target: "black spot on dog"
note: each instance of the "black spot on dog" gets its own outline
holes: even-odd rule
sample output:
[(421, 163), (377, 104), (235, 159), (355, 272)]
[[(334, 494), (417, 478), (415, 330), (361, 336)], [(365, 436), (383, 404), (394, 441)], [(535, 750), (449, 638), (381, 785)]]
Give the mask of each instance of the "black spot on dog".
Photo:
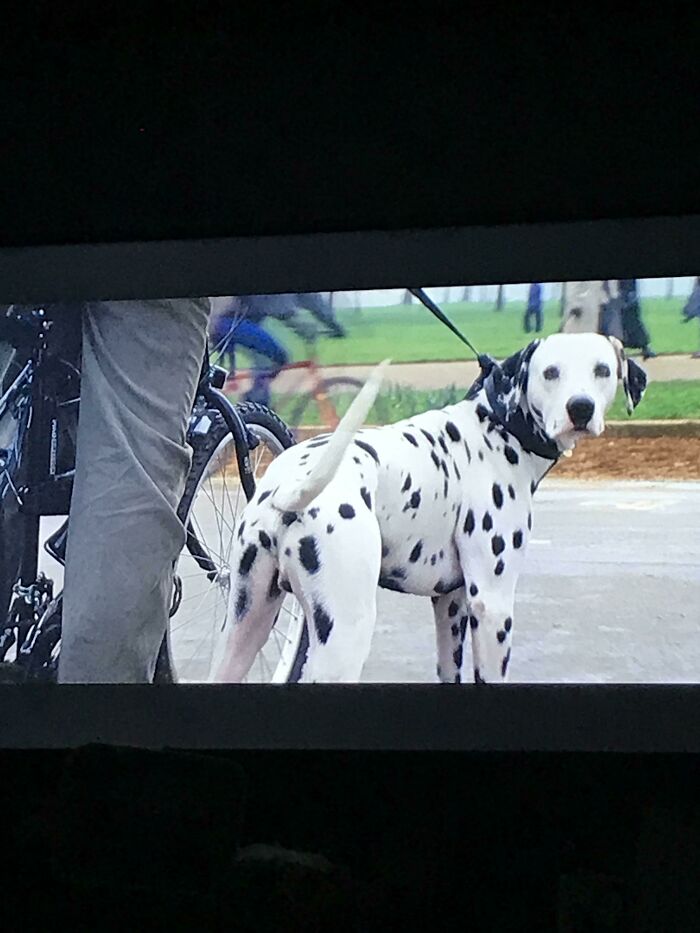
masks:
[(530, 491), (533, 496), (537, 488), (537, 483), (533, 480), (530, 485)]
[(401, 489), (402, 493), (407, 491), (411, 488), (412, 480), (409, 472), (406, 477), (403, 485)]
[(298, 517), (296, 512), (292, 511), (285, 511), (282, 516), (282, 521), (283, 525), (287, 527), (296, 521)]
[(486, 682), (480, 674), (479, 668), (478, 667), (474, 669), (474, 680), (475, 684), (486, 684)]
[(443, 493), (443, 498), (447, 498), (448, 494), (449, 484), (447, 479), (444, 480)]
[(461, 503), (457, 505), (456, 512), (455, 523), (459, 523), (461, 512)]
[(463, 577), (460, 577), (449, 582), (442, 580), (437, 583), (434, 588), (434, 592), (442, 595), (449, 593), (463, 586), (464, 582)]
[(442, 675), (442, 672), (441, 667), (438, 663), (436, 670), (438, 679), (441, 679)]
[(461, 674), (459, 671), (455, 674), (454, 680), (454, 684), (461, 684), (462, 681)]
[(314, 624), (317, 635), (321, 644), (326, 644), (333, 628), (333, 621), (324, 608), (318, 604), (314, 604), (313, 615)]
[(334, 527), (332, 524), (328, 524), (326, 530), (328, 534), (329, 534), (333, 533), (334, 529)]
[(472, 583), (469, 591), (471, 596), (474, 597), (478, 595), (478, 588), (476, 584)]
[(502, 537), (496, 534), (492, 539), (492, 551), (495, 557), (503, 552), (505, 548), (505, 543)]
[(469, 619), (469, 623), (472, 630), (473, 630), (477, 629), (479, 624), (478, 619), (477, 617), (472, 615)]
[(355, 511), (352, 505), (345, 503), (340, 505), (339, 510), (338, 510), (341, 517), (345, 519), (351, 519), (355, 517)]
[(292, 591), (291, 585), (288, 579), (282, 577), (279, 581), (279, 585), (282, 590), (290, 594)]
[(500, 486), (494, 483), (492, 489), (492, 493), (493, 499), (495, 506), (499, 509), (503, 506), (503, 493)]
[(428, 432), (422, 429), (421, 428), (421, 432), (426, 438), (433, 447), (435, 444), (435, 438)]
[(371, 496), (366, 487), (362, 487), (360, 491), (361, 496), (365, 504), (370, 511), (372, 507)]
[(241, 540), (245, 526), (245, 521), (242, 521), (240, 525), (239, 526), (237, 534), (238, 539)]
[(440, 458), (436, 455), (435, 450), (431, 451), (431, 458), (435, 466), (439, 471), (440, 468), (440, 462), (441, 464)]
[(268, 491), (263, 492), (260, 496), (258, 500), (258, 504), (262, 503), (266, 499), (271, 495), (272, 491), (268, 489)]
[(246, 588), (240, 588), (238, 591), (235, 610), (236, 618), (239, 619), (245, 614), (248, 604), (248, 596)]
[(495, 431), (495, 424), (492, 420), (488, 425), (487, 430), (487, 434), (489, 434)]
[(490, 513), (486, 512), (482, 522), (482, 526), (483, 530), (487, 532), (491, 530), (493, 526), (493, 521), (490, 515)]
[(506, 632), (510, 632), (510, 631), (512, 627), (512, 619), (511, 617), (507, 617), (504, 623), (504, 628)]
[(454, 617), (458, 613), (459, 609), (459, 604), (453, 600), (448, 607), (448, 617)]
[(413, 446), (418, 447), (418, 443), (414, 436), (411, 434), (403, 431), (403, 435)]
[(312, 507), (314, 508), (309, 509), (309, 514), (312, 519), (315, 519), (318, 515), (320, 510), (316, 507)]
[(527, 522), (528, 526), (528, 530), (531, 530), (532, 528), (532, 516), (530, 512), (528, 515), (528, 520)]
[(453, 442), (457, 442), (461, 439), (461, 435), (458, 429), (454, 423), (450, 421), (448, 421), (445, 426), (445, 429), (449, 437)]
[(451, 625), (451, 635), (455, 638), (459, 637), (459, 626), (456, 622)]
[(378, 582), (378, 585), (382, 588), (399, 592), (404, 592), (402, 586), (394, 579), (386, 575), (380, 575)]
[(447, 465), (445, 461), (446, 460), (441, 460), (441, 468), (446, 478), (449, 478), (449, 475)]
[(434, 553), (432, 556), (431, 554), (430, 562), (432, 566), (435, 566), (437, 559), (437, 557)]
[(484, 456), (483, 451), (480, 450), (478, 453), (479, 460), (482, 461), (484, 460)]
[(441, 448), (446, 455), (448, 451), (448, 450), (443, 436), (441, 434), (438, 439)]
[(258, 549), (255, 544), (250, 544), (245, 550), (241, 558), (239, 568), (239, 572), (242, 576), (246, 576), (249, 572), (256, 558)]
[(469, 616), (465, 615), (460, 618), (460, 636), (462, 640), (464, 640), (469, 621)]
[(460, 669), (462, 665), (463, 657), (463, 648), (461, 644), (453, 653), (453, 660), (457, 668)]
[(513, 540), (513, 548), (518, 549), (522, 546), (523, 540), (523, 532), (520, 530), (518, 530), (513, 533), (512, 542)]
[(499, 560), (496, 565), (494, 569), (494, 575), (498, 576), (502, 575), (505, 567), (503, 560)]
[(475, 526), (475, 520), (473, 510), (470, 508), (467, 513), (465, 520), (464, 527), (463, 531), (469, 535), (473, 533)]
[(464, 442), (465, 451), (467, 456), (468, 462), (469, 463), (471, 463), (472, 456), (471, 453), (469, 446), (466, 440)]
[(484, 441), (489, 450), (493, 452), (493, 447), (488, 437), (484, 435)]
[(415, 490), (409, 500), (411, 508), (416, 509), (419, 507), (421, 500), (421, 495), (420, 490)]
[(259, 533), (259, 541), (261, 545), (265, 550), (269, 550), (271, 546), (271, 539), (263, 529)]
[(501, 669), (502, 677), (505, 677), (511, 655), (511, 649), (509, 648), (502, 662)]
[(505, 641), (506, 637), (506, 632), (500, 629), (497, 633), (497, 639), (499, 643), (503, 643)]
[(422, 541), (419, 540), (414, 546), (409, 556), (409, 562), (416, 563), (420, 557), (422, 550)]
[(290, 555), (291, 557), (291, 550), (288, 546), (286, 549), (285, 547), (285, 555), (289, 557)]
[(476, 406), (476, 414), (481, 424), (489, 417), (489, 410), (481, 403)]
[(371, 445), (363, 441), (359, 440), (355, 440), (354, 442), (359, 448), (363, 450), (371, 456), (375, 463), (379, 465), (380, 461), (376, 451)]
[(321, 447), (327, 444), (329, 440), (316, 440), (313, 442), (308, 444), (308, 449), (313, 449)]
[(453, 461), (453, 467), (457, 481), (461, 481), (461, 474), (456, 462)]
[(305, 536), (299, 540), (299, 558), (304, 569), (310, 574), (314, 574), (318, 572), (320, 568), (320, 564), (316, 540), (314, 536)]
[(519, 462), (519, 458), (517, 453), (510, 445), (506, 445), (504, 449), (504, 454), (509, 463), (516, 466)]
[(382, 558), (388, 556), (390, 550), (388, 546), (384, 544), (382, 544), (381, 553)]
[(281, 590), (278, 584), (278, 572), (276, 569), (271, 579), (268, 591), (268, 599), (272, 600), (278, 598), (281, 594)]
[(512, 485), (508, 485), (508, 491), (509, 495), (512, 500), (515, 500), (516, 496), (515, 490), (514, 489)]
[(353, 462), (357, 464), (357, 465), (361, 465), (362, 461), (358, 458), (359, 457), (353, 456)]
[(399, 567), (394, 567), (390, 572), (390, 576), (391, 576), (397, 579), (406, 579), (406, 572), (403, 568)]

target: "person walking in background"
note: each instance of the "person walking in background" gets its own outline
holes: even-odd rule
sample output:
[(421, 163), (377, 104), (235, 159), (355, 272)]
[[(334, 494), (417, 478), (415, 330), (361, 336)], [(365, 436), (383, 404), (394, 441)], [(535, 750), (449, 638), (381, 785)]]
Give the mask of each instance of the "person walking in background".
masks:
[[(692, 291), (682, 311), (683, 321), (687, 322), (696, 317), (700, 324), (700, 277), (696, 277)], [(700, 350), (691, 354), (693, 359), (700, 359)]]
[(623, 334), (622, 341), (626, 349), (641, 349), (644, 360), (657, 356), (650, 346), (650, 336), (642, 320), (640, 303), (636, 279), (629, 280), (618, 280), (618, 286), (621, 305), (621, 313)]
[(524, 319), (524, 329), (527, 334), (533, 331), (533, 318), (534, 320), (534, 330), (538, 333), (542, 331), (543, 327), (543, 316), (542, 287), (541, 283), (531, 283), (529, 287), (528, 295)]

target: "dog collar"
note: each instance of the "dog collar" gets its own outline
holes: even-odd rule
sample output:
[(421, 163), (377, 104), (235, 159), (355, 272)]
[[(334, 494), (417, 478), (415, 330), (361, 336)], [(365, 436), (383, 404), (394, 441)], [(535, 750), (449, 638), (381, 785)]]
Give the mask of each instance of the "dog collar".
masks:
[(489, 370), (484, 372), (477, 383), (481, 382), (491, 409), (493, 419), (518, 440), (523, 450), (531, 454), (556, 462), (562, 457), (562, 452), (554, 440), (542, 436), (531, 414), (526, 415), (520, 408), (510, 413), (503, 399), (503, 387), (499, 385), (505, 376), (496, 362)]

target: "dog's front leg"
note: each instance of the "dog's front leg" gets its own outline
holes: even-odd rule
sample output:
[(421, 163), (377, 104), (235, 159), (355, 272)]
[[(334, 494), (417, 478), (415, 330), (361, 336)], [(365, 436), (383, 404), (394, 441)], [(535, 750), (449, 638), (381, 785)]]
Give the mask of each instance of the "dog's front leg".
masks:
[(474, 678), (474, 683), (501, 683), (507, 681), (511, 654), (514, 600), (512, 590), (480, 590), (478, 595), (470, 600), (469, 625), (471, 631)]
[(452, 592), (432, 599), (436, 628), (437, 650), (437, 677), (443, 683), (461, 683), (464, 648), (464, 643), (468, 626), (468, 608), (466, 592), (464, 586)]

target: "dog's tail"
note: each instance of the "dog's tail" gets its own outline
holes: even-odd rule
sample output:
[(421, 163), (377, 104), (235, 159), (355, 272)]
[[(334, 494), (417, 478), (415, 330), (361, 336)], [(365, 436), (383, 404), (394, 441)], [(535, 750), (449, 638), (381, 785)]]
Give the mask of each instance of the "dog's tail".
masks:
[(279, 490), (271, 500), (273, 506), (282, 511), (298, 511), (307, 507), (326, 487), (332, 480), (342, 461), (343, 457), (355, 434), (364, 422), (374, 402), (382, 383), (386, 369), (391, 361), (387, 359), (377, 365), (341, 420), (315, 466), (300, 487), (288, 490)]

